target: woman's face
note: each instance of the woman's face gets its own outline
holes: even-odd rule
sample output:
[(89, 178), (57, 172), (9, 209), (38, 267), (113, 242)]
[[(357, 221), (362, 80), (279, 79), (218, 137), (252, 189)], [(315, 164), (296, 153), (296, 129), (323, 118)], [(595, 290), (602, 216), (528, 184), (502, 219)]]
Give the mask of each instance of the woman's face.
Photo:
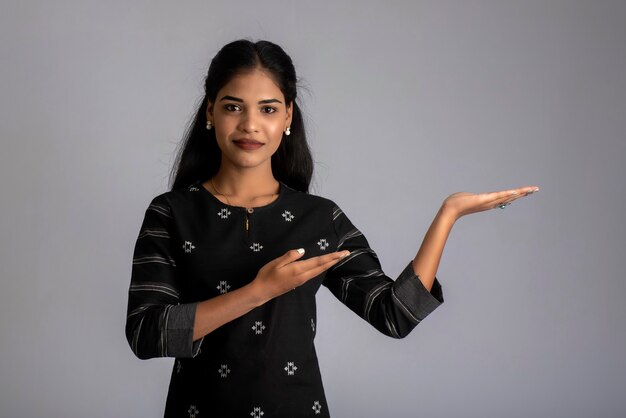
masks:
[(267, 74), (258, 68), (249, 72), (234, 76), (231, 80), (218, 91), (215, 103), (209, 102), (207, 108), (207, 120), (212, 121), (218, 145), (222, 152), (222, 165), (230, 164), (238, 168), (253, 168), (267, 164), (271, 168), (271, 157), (279, 147), (284, 130), (291, 125), (292, 108), (291, 103), (286, 104), (284, 97), (280, 89)]

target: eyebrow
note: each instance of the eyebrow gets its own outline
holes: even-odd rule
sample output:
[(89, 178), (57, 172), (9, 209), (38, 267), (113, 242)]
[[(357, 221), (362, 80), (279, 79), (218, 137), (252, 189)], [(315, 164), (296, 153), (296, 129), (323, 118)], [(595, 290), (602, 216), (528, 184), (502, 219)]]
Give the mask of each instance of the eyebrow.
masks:
[[(226, 95), (221, 98), (220, 101), (226, 100), (230, 100), (243, 103), (243, 99), (235, 97)], [(278, 102), (276, 103), (283, 103), (279, 100), (274, 98), (272, 99), (267, 99), (259, 101), (258, 104), (266, 104)]]

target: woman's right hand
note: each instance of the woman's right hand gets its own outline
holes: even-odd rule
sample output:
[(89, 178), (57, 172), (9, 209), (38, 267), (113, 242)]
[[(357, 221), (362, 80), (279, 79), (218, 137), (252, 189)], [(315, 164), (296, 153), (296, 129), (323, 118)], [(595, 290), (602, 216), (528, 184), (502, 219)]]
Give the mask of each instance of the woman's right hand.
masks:
[(294, 289), (312, 279), (325, 271), (334, 265), (344, 257), (348, 255), (350, 251), (340, 251), (314, 257), (304, 260), (298, 261), (304, 254), (304, 249), (291, 250), (279, 257), (269, 262), (260, 269), (256, 277), (251, 284), (262, 304), (289, 291)]

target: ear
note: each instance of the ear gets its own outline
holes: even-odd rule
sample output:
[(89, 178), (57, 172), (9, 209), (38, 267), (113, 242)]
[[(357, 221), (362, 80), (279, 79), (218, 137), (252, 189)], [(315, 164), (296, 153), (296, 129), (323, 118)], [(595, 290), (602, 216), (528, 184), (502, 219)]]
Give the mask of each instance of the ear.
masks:
[(207, 120), (209, 120), (213, 121), (213, 111), (214, 107), (213, 103), (208, 100), (207, 99), (208, 105), (207, 103), (206, 116)]
[(291, 126), (293, 110), (293, 101), (292, 101), (288, 103), (287, 108), (287, 115), (285, 129)]

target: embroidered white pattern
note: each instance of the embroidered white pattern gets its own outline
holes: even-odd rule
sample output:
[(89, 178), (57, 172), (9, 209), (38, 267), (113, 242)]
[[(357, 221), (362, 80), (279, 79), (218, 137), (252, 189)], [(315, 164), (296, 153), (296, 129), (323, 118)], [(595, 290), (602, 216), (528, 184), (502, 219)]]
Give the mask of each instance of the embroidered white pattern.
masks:
[(227, 364), (221, 364), (220, 368), (219, 368), (218, 372), (222, 378), (226, 378), (231, 371), (228, 367)]
[(256, 336), (262, 334), (266, 327), (262, 323), (262, 321), (255, 321), (255, 325), (251, 328), (255, 331)]
[(263, 247), (260, 243), (253, 243), (249, 248), (255, 252), (259, 252)]
[(182, 367), (181, 362), (179, 359), (177, 362), (177, 374), (180, 373), (181, 367)]
[(329, 246), (329, 245), (328, 241), (324, 238), (321, 238), (317, 243), (322, 251), (326, 250)]
[(193, 243), (189, 241), (185, 241), (183, 245), (183, 250), (184, 248), (185, 253), (191, 253), (193, 249), (197, 248), (193, 245)]
[(314, 401), (312, 408), (314, 410), (315, 414), (320, 414), (321, 412), (321, 405), (319, 401)]
[(298, 369), (295, 365), (295, 363), (293, 362), (288, 362), (286, 367), (284, 369), (287, 373), (289, 375), (294, 375), (296, 370)]
[(198, 191), (199, 191), (199, 188), (193, 185), (191, 186), (190, 186), (188, 190), (193, 192)]
[(292, 212), (285, 210), (282, 215), (285, 220), (285, 221), (290, 222), (296, 217), (291, 213)]
[(199, 412), (195, 405), (191, 405), (188, 411), (189, 415), (190, 418), (195, 418)]
[(313, 318), (310, 319), (311, 323), (311, 327), (313, 332), (315, 332), (315, 323)]
[(218, 286), (216, 288), (219, 290), (220, 294), (224, 294), (227, 293), (231, 286), (226, 282), (228, 281), (220, 281)]
[(227, 219), (231, 214), (231, 212), (226, 208), (222, 208), (218, 213), (218, 217), (219, 215), (221, 219)]
[(264, 414), (260, 407), (255, 407), (251, 413), (249, 414), (254, 418), (261, 418)]

